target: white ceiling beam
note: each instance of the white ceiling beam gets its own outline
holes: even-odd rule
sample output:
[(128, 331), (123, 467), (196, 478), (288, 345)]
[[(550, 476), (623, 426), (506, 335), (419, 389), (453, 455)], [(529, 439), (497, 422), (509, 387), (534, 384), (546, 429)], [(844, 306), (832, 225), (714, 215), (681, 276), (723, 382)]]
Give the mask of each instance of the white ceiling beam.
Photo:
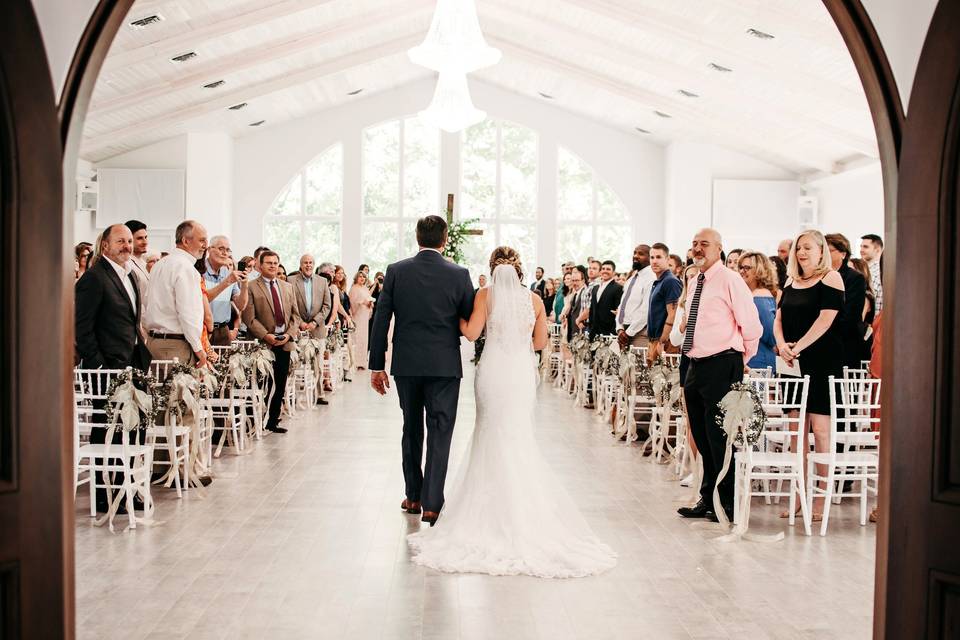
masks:
[[(789, 10), (784, 10), (782, 5), (768, 0), (711, 0), (711, 5), (724, 7), (726, 11), (740, 15), (744, 21), (745, 29), (752, 27), (771, 34), (780, 39), (799, 38), (827, 47), (834, 47), (843, 40), (838, 29), (826, 10), (822, 3), (792, 3)], [(811, 14), (807, 14), (809, 7), (813, 7)]]
[(735, 50), (716, 37), (704, 39), (690, 32), (690, 24), (678, 16), (646, 6), (641, 9), (630, 8), (609, 0), (559, 0), (588, 12), (604, 16), (619, 23), (647, 33), (654, 32), (696, 50), (701, 50), (715, 62), (733, 68), (735, 73), (747, 73), (773, 86), (785, 87), (817, 95), (830, 95), (831, 99), (850, 109), (861, 109), (865, 99), (862, 92), (828, 79), (793, 69), (787, 70), (774, 67), (764, 63), (761, 59), (747, 56)]
[[(94, 102), (90, 109), (90, 118), (101, 117), (178, 91), (195, 90), (207, 83), (223, 79), (231, 74), (274, 62), (290, 56), (306, 52), (317, 47), (355, 36), (377, 24), (400, 15), (407, 19), (434, 6), (434, 0), (410, 0), (361, 16), (353, 16), (307, 34), (285, 35), (270, 42), (254, 46), (222, 58), (192, 66), (189, 73), (168, 81), (154, 82), (138, 90), (110, 99)], [(419, 33), (423, 33), (418, 24)]]
[(94, 153), (100, 148), (118, 143), (127, 137), (162, 128), (201, 116), (243, 102), (249, 102), (257, 98), (336, 74), (402, 53), (422, 40), (422, 33), (411, 36), (406, 36), (314, 65), (280, 75), (258, 83), (223, 93), (216, 97), (159, 114), (154, 114), (147, 118), (84, 140), (85, 153)]
[[(488, 40), (492, 45), (502, 48), (505, 54), (533, 66), (543, 68), (586, 85), (622, 97), (651, 109), (662, 109), (663, 98), (655, 93), (644, 89), (626, 85), (620, 80), (538, 52), (523, 45), (498, 37), (488, 35)], [(830, 170), (832, 161), (822, 156), (814, 154), (800, 148), (795, 141), (783, 139), (778, 136), (764, 133), (764, 137), (781, 148), (786, 147), (791, 149), (790, 154), (792, 162), (820, 170)], [(691, 123), (698, 124), (708, 130), (716, 130), (716, 123), (689, 107), (670, 107), (671, 115), (685, 119)], [(737, 137), (734, 131), (730, 133), (716, 134), (730, 148), (743, 148), (743, 140)]]
[[(559, 34), (563, 43), (574, 50), (595, 55), (613, 64), (632, 68), (648, 66), (656, 71), (658, 76), (676, 78), (676, 88), (695, 88), (699, 91), (698, 82), (692, 87), (681, 84), (684, 78), (703, 77), (709, 84), (709, 96), (724, 104), (744, 105), (744, 95), (716, 81), (701, 70), (695, 71), (664, 59), (656, 58), (631, 48), (599, 41), (579, 30), (545, 16), (532, 16), (516, 9), (512, 5), (488, 1), (482, 5), (487, 33), (496, 33), (497, 23), (517, 26), (535, 33), (541, 29), (554, 36)], [(771, 126), (784, 127), (804, 123), (812, 130), (860, 154), (871, 157), (878, 157), (876, 140), (855, 134), (834, 124), (783, 103), (775, 103), (762, 96), (751, 95), (750, 104), (762, 106), (745, 115), (742, 110), (734, 111), (728, 108), (718, 111), (716, 102), (709, 107), (710, 113), (706, 113), (694, 100), (679, 97), (677, 92), (665, 93), (655, 90), (652, 94), (659, 97), (658, 106), (664, 111), (674, 111), (679, 108), (699, 111), (702, 118), (718, 116), (721, 120), (736, 121), (748, 118), (753, 122), (766, 121)], [(527, 42), (536, 42), (532, 37)]]
[(262, 0), (258, 0), (236, 10), (232, 17), (211, 22), (149, 44), (115, 52), (111, 51), (104, 63), (102, 73), (106, 74), (112, 71), (159, 57), (167, 58), (187, 52), (204, 43), (238, 31), (320, 6), (336, 0), (275, 0), (267, 4)]

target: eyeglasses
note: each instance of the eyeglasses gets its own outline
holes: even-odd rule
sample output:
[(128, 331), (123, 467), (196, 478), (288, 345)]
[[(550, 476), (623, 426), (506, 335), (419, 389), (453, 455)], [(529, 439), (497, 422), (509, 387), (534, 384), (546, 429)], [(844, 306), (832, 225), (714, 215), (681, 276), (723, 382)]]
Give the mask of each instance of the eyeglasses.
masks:
[(211, 247), (212, 250), (215, 250), (221, 253), (222, 253), (230, 255), (232, 254), (232, 250), (228, 247)]
[(738, 271), (742, 272), (744, 271), (748, 271), (754, 268), (753, 265), (745, 264), (741, 264), (739, 265), (738, 266)]

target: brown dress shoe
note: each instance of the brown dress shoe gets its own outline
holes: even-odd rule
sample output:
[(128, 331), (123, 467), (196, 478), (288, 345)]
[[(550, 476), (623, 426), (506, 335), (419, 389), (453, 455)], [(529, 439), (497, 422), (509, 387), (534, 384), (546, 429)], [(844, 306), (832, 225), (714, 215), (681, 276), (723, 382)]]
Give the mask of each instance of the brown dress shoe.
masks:
[(406, 499), (404, 499), (401, 504), (401, 509), (405, 511), (410, 514), (421, 514), (421, 503), (417, 501), (413, 501)]
[(439, 515), (438, 513), (429, 511), (424, 511), (421, 520), (430, 524), (431, 527), (435, 525)]

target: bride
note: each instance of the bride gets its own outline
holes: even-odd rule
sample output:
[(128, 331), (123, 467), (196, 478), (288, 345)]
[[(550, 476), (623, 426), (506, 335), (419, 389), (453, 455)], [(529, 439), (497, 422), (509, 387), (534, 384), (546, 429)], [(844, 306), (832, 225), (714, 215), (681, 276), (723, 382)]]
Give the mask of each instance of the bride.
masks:
[(476, 421), (473, 436), (436, 525), (407, 537), (416, 563), (442, 571), (513, 575), (521, 574), (551, 578), (581, 577), (602, 572), (616, 565), (616, 553), (598, 540), (543, 458), (534, 436), (534, 409), (538, 379), (535, 350), (546, 346), (547, 336), (544, 305), (538, 296), (521, 285), (521, 262), (515, 249), (500, 246), (491, 255), (492, 284), (478, 292), (470, 321), (461, 321), (462, 334), (474, 341), (486, 327), (486, 343), (475, 377)]

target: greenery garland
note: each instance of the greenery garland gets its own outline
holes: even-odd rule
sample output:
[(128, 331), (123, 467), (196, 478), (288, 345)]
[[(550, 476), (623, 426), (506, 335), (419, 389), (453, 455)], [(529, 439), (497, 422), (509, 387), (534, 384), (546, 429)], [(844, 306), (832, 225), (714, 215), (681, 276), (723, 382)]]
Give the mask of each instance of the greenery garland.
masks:
[[(128, 368), (113, 379), (106, 389), (105, 413), (107, 425), (117, 425), (124, 431), (144, 430), (156, 424), (160, 415), (160, 408), (162, 401), (158, 394), (156, 381), (152, 374), (135, 368)], [(124, 398), (122, 391), (129, 382), (136, 391), (128, 398)], [(136, 411), (136, 419), (131, 415), (130, 411)], [(122, 419), (125, 414), (128, 420)]]
[(760, 395), (755, 387), (749, 383), (739, 382), (731, 385), (731, 389), (717, 404), (719, 411), (715, 421), (727, 434), (729, 438), (735, 430), (734, 442), (741, 446), (752, 446), (758, 442), (768, 420)]
[(443, 251), (444, 257), (450, 258), (457, 264), (463, 264), (465, 261), (464, 249), (472, 225), (478, 222), (478, 218), (474, 218), (453, 223), (448, 226), (447, 241)]
[(185, 374), (197, 380), (197, 392), (198, 400), (209, 398), (209, 389), (200, 379), (200, 373), (197, 368), (181, 363), (176, 363), (169, 369), (167, 377), (161, 382), (154, 382), (155, 395), (154, 406), (156, 410), (155, 414), (159, 416), (169, 411), (176, 415), (181, 422), (188, 411), (187, 403), (181, 398), (171, 405), (171, 399), (173, 395), (173, 380), (178, 375)]

